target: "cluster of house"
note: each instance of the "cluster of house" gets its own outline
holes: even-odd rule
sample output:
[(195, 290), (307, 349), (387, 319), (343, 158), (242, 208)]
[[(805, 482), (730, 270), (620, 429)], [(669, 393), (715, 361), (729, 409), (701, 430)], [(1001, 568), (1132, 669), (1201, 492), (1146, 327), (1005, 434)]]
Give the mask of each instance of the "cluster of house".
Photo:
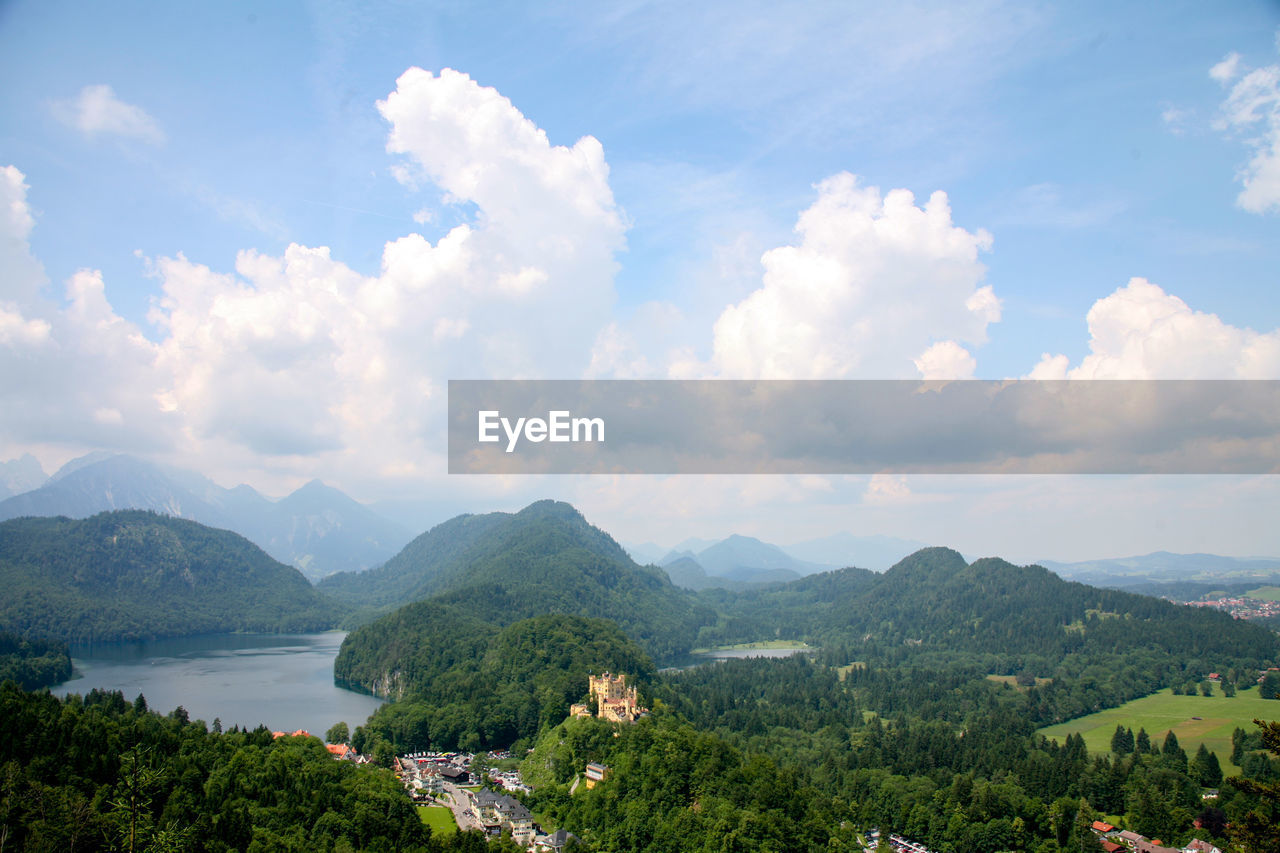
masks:
[(444, 793), (444, 784), (464, 785), (471, 783), (471, 774), (468, 767), (473, 759), (473, 755), (462, 753), (419, 752), (397, 757), (396, 762), (396, 776), (416, 802), (422, 802)]
[(508, 795), (498, 794), (488, 790), (482, 790), (472, 795), (472, 810), (489, 835), (498, 835), (504, 830), (509, 831), (512, 840), (532, 851), (547, 851), (551, 853), (558, 853), (566, 847), (573, 834), (562, 829), (550, 834), (539, 834), (538, 827), (532, 820), (532, 816), (521, 803)]
[(498, 834), (506, 828), (516, 843), (526, 847), (533, 842), (536, 834), (531, 814), (523, 804), (508, 795), (495, 793), (486, 789), (475, 793), (472, 798), (473, 812), (489, 834)]
[[(632, 723), (637, 719), (648, 714), (648, 709), (640, 706), (635, 686), (627, 686), (625, 675), (614, 675), (606, 671), (598, 676), (589, 674), (589, 689), (592, 700), (596, 707), (596, 716), (609, 722)], [(572, 717), (591, 717), (591, 707), (587, 704), (573, 704), (569, 710)]]
[(1190, 606), (1209, 607), (1226, 611), (1230, 613), (1237, 618), (1258, 621), (1280, 615), (1280, 602), (1248, 597), (1222, 597), (1217, 599), (1205, 601), (1193, 601), (1179, 602)]
[(1151, 840), (1133, 831), (1120, 829), (1103, 821), (1094, 821), (1091, 828), (1098, 837), (1103, 848), (1109, 853), (1223, 853), (1220, 849), (1206, 841), (1195, 839), (1182, 848), (1165, 847), (1159, 839)]

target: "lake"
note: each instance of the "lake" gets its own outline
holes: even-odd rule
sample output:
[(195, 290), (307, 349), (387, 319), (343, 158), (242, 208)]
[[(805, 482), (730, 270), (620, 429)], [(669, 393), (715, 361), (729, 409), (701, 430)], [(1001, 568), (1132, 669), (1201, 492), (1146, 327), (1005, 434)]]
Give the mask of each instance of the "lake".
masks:
[(697, 651), (668, 662), (660, 671), (679, 671), (710, 663), (718, 663), (726, 660), (752, 658), (781, 658), (818, 651), (812, 647), (805, 646), (801, 647), (753, 648), (726, 648)]
[(225, 730), (233, 725), (251, 728), (261, 724), (275, 730), (305, 729), (321, 737), (335, 722), (346, 721), (353, 731), (382, 703), (381, 699), (338, 687), (333, 680), (333, 663), (345, 635), (344, 631), (295, 635), (241, 634), (205, 636), (131, 643), (71, 647), (76, 676), (51, 690), (55, 695), (84, 694), (93, 689), (120, 690), (130, 702), (141, 692), (152, 710), (167, 713), (181, 704), (192, 720), (202, 719), (210, 724), (217, 717)]

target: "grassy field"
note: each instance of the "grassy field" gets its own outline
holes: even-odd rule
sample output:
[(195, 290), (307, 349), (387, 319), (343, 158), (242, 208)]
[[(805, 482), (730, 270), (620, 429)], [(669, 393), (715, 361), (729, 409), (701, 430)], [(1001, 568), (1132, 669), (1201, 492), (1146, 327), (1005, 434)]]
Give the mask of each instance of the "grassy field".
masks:
[(1110, 753), (1110, 740), (1118, 724), (1132, 729), (1135, 734), (1143, 727), (1156, 744), (1162, 743), (1165, 733), (1172, 730), (1190, 758), (1202, 742), (1215, 753), (1225, 774), (1239, 774), (1239, 767), (1230, 763), (1232, 731), (1237, 727), (1250, 731), (1255, 730), (1252, 719), (1280, 720), (1280, 700), (1261, 700), (1255, 687), (1240, 692), (1228, 699), (1216, 688), (1212, 697), (1173, 695), (1168, 689), (1108, 710), (1039, 730), (1042, 734), (1062, 741), (1071, 733), (1082, 734), (1091, 753)]
[(430, 827), (433, 835), (445, 836), (457, 833), (457, 826), (452, 813), (448, 807), (438, 806), (421, 807), (417, 811), (421, 821)]
[(1247, 593), (1247, 596), (1252, 598), (1270, 601), (1280, 601), (1280, 587), (1276, 586), (1265, 586), (1253, 590)]

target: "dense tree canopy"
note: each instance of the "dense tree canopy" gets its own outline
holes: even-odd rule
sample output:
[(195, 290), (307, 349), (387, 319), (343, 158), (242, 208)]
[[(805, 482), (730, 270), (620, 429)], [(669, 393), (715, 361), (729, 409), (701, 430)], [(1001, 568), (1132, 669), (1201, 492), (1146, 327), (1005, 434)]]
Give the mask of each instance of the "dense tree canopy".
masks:
[(143, 511), (116, 511), (77, 521), (66, 518), (19, 518), (0, 523), (0, 582), (6, 593), (0, 600), (0, 626), (23, 635), (68, 641), (105, 641), (237, 631), (297, 631), (325, 629), (337, 623), (337, 607), (314, 590), (297, 570), (279, 563), (241, 536), (181, 519)]

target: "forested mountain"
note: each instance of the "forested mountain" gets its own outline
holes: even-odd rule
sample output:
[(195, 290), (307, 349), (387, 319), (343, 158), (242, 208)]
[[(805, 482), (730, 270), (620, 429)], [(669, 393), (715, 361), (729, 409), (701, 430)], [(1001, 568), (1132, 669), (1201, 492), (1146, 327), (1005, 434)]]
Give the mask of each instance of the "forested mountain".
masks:
[(331, 628), (337, 619), (337, 606), (317, 592), (297, 570), (274, 561), (257, 546), (233, 532), (205, 527), (195, 522), (138, 510), (102, 513), (81, 521), (65, 518), (19, 518), (0, 523), (0, 584), (6, 592), (0, 602), (0, 628), (31, 636), (73, 641), (103, 641), (245, 630), (294, 631)]
[(1277, 654), (1276, 634), (1216, 611), (1185, 607), (1141, 595), (1065, 581), (1040, 566), (1019, 567), (997, 558), (985, 558), (968, 565), (959, 553), (942, 547), (917, 551), (881, 575), (854, 568), (812, 576), (784, 585), (730, 595), (711, 591), (701, 594), (726, 615), (721, 625), (703, 630), (702, 641), (740, 642), (767, 637), (806, 639), (822, 645), (875, 643), (888, 646), (906, 644), (972, 653), (1035, 655), (1051, 659), (1082, 651), (1103, 651), (1150, 646), (1198, 657), (1211, 657), (1216, 654), (1266, 659)]
[(334, 489), (314, 480), (280, 501), (271, 501), (245, 484), (226, 490), (200, 474), (154, 464), (128, 455), (99, 453), (72, 460), (39, 487), (0, 502), (0, 520), (28, 516), (85, 518), (100, 512), (122, 509), (144, 509), (197, 521), (206, 525), (232, 530), (257, 544), (279, 561), (296, 566), (313, 580), (340, 570), (358, 570), (382, 563), (410, 538), (407, 531)]
[(72, 673), (72, 665), (67, 646), (62, 643), (22, 637), (8, 632), (0, 631), (0, 682), (11, 680), (26, 690), (55, 685), (70, 678)]
[(337, 678), (402, 700), (379, 708), (358, 739), (357, 747), (371, 747), (361, 739), (371, 736), (397, 744), (469, 749), (505, 747), (520, 739), (531, 740), (541, 727), (557, 723), (567, 715), (570, 704), (585, 698), (588, 674), (608, 670), (625, 673), (646, 684), (655, 669), (649, 658), (610, 621), (561, 615), (520, 620), (500, 630), (433, 602), (420, 602), (350, 634), (334, 664)]
[(357, 575), (338, 575), (321, 582), (319, 589), (348, 604), (382, 607), (428, 598), (499, 625), (543, 614), (568, 614), (612, 619), (648, 653), (660, 659), (687, 651), (692, 646), (699, 626), (714, 620), (714, 614), (685, 591), (675, 588), (660, 569), (637, 566), (610, 536), (589, 523), (569, 504), (542, 500), (515, 514), (498, 513), (458, 517), (437, 527), (410, 543), (402, 552), (379, 569)]

